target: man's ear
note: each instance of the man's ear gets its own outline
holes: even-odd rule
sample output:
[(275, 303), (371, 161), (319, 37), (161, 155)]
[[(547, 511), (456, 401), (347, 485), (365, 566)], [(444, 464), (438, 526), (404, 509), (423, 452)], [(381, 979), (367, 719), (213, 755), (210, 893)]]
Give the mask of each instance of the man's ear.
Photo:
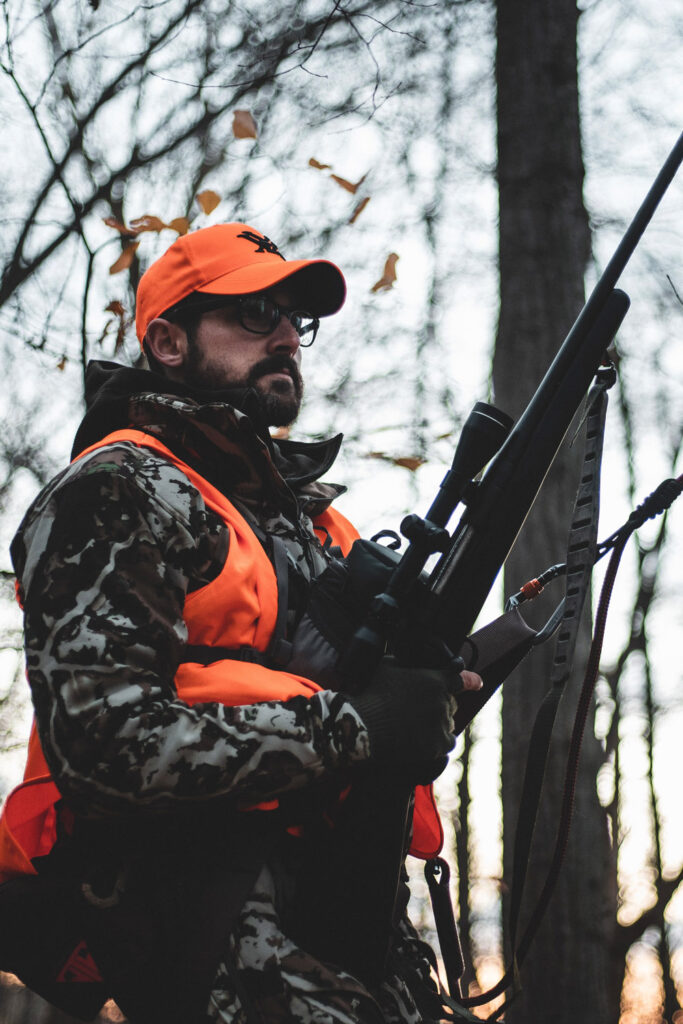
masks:
[(171, 373), (175, 370), (181, 370), (186, 360), (188, 348), (187, 333), (181, 326), (163, 318), (156, 318), (149, 323), (145, 337), (146, 343), (154, 359)]

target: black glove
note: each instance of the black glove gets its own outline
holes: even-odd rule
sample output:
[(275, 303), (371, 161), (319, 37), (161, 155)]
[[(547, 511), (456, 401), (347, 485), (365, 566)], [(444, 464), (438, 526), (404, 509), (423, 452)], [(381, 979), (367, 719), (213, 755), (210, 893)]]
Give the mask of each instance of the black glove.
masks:
[(393, 658), (385, 657), (367, 689), (362, 694), (346, 698), (364, 721), (369, 734), (371, 759), (378, 764), (400, 768), (400, 774), (415, 784), (425, 784), (433, 780), (445, 768), (448, 753), (454, 748), (453, 719), (457, 706), (455, 695), (463, 690), (462, 680), (456, 667), (429, 669), (401, 666)]

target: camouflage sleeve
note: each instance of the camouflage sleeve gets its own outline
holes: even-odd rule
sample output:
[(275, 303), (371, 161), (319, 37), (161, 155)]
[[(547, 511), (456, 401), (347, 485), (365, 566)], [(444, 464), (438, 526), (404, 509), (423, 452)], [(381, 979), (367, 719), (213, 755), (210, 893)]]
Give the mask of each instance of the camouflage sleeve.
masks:
[(121, 444), (73, 465), (35, 502), (11, 550), (24, 599), (27, 667), (41, 743), (56, 784), (75, 810), (92, 816), (126, 813), (138, 808), (169, 810), (188, 802), (229, 795), (257, 802), (368, 757), (369, 749), (366, 730), (352, 708), (338, 695), (325, 691), (308, 698), (235, 707), (210, 702), (190, 707), (178, 698), (173, 681), (186, 637), (182, 608), (188, 587), (210, 571), (212, 534), (226, 528), (206, 508), (200, 495), (173, 465), (149, 456), (142, 458)]

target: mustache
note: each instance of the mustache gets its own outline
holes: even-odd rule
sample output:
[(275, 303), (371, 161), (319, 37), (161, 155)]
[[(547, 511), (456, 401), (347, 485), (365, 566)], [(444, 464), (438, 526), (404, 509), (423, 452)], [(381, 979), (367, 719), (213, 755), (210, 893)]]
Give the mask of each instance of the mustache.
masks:
[(251, 368), (248, 378), (248, 383), (253, 384), (262, 376), (271, 373), (286, 372), (292, 377), (296, 390), (300, 390), (302, 386), (302, 378), (297, 364), (292, 357), (284, 353), (279, 353), (267, 357), (257, 363)]

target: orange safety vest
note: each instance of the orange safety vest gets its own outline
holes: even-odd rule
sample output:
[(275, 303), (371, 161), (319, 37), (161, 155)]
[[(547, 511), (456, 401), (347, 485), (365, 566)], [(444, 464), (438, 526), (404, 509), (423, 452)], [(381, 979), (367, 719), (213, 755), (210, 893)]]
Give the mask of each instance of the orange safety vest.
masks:
[[(126, 429), (115, 431), (79, 454), (78, 459), (101, 447), (124, 441), (158, 452), (178, 467), (203, 496), (206, 506), (218, 514), (231, 531), (228, 552), (222, 571), (213, 581), (185, 596), (183, 615), (188, 631), (188, 645), (231, 648), (247, 646), (265, 653), (277, 619), (277, 581), (273, 566), (256, 534), (228, 499), (154, 436), (138, 430)], [(47, 768), (34, 723), (30, 738), (23, 782), (9, 794), (0, 817), (0, 882), (22, 874), (36, 874), (31, 859), (49, 853), (56, 840), (56, 804), (61, 796)], [(189, 705), (204, 702), (218, 702), (232, 706), (309, 696), (322, 688), (312, 680), (252, 662), (219, 660), (206, 665), (183, 661), (174, 675), (178, 696)], [(443, 845), (443, 832), (431, 787), (417, 787), (411, 853), (426, 860), (437, 855)], [(346, 555), (358, 532), (340, 512), (330, 508), (314, 519), (314, 526), (325, 529)]]

